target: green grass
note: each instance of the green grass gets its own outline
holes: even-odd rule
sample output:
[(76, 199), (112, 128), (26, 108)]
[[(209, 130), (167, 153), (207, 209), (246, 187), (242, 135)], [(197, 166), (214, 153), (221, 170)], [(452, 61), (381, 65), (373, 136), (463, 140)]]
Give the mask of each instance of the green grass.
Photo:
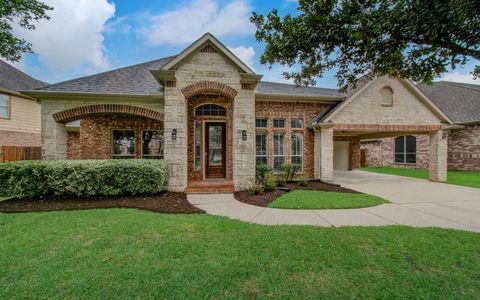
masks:
[[(480, 188), (480, 171), (448, 171), (447, 178), (447, 183), (457, 185)], [(378, 173), (395, 175), (409, 177), (424, 179), (428, 179), (428, 169), (411, 169), (405, 168), (383, 167), (365, 167), (361, 169), (363, 170)]]
[(354, 194), (334, 192), (315, 191), (307, 190), (295, 190), (291, 192), (284, 194), (271, 203), (270, 203), (268, 207), (276, 208), (299, 209), (332, 209), (355, 208), (366, 207), (378, 205), (386, 202), (384, 199), (374, 196), (366, 194)]
[(76, 299), (229, 298), (299, 298), (304, 299), (333, 298), (444, 299), (451, 298), (480, 299), (480, 234), (442, 229), (422, 229), (396, 226), (327, 228), (303, 226), (263, 226), (207, 215), (168, 215), (128, 209), (107, 209), (79, 211), (39, 213), (0, 214), (0, 299)]

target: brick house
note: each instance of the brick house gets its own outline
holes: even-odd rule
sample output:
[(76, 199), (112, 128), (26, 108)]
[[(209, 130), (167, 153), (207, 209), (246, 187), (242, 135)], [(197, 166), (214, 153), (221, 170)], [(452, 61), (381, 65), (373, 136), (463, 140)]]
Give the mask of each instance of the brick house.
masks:
[(255, 175), (255, 164), (266, 163), (277, 169), (284, 163), (301, 164), (303, 176), (329, 181), (333, 179), (333, 169), (351, 169), (360, 167), (360, 140), (419, 134), (428, 135), (430, 180), (445, 181), (447, 161), (447, 132), (456, 125), (417, 86), (408, 80), (384, 77), (363, 83), (344, 95), (335, 89), (305, 87), (261, 81), (262, 75), (256, 73), (232, 53), (211, 34), (207, 33), (177, 55), (94, 75), (58, 83), (35, 90), (23, 91), (27, 95), (40, 99), (42, 106), (43, 159), (106, 159), (110, 158), (165, 159), (170, 165), (170, 191), (227, 191), (244, 189)]
[[(451, 128), (448, 135), (448, 170), (480, 170), (480, 85), (441, 81), (430, 86), (424, 85), (418, 85), (419, 89), (443, 112), (457, 125)], [(363, 140), (360, 147), (365, 151), (365, 164), (369, 166), (387, 166), (413, 168), (429, 168), (429, 135), (411, 135), (386, 138)]]
[(47, 84), (35, 79), (15, 68), (4, 61), (0, 60), (0, 146), (41, 146), (41, 128), (40, 117), (41, 105), (37, 100), (24, 94), (19, 93), (20, 90), (35, 89)]

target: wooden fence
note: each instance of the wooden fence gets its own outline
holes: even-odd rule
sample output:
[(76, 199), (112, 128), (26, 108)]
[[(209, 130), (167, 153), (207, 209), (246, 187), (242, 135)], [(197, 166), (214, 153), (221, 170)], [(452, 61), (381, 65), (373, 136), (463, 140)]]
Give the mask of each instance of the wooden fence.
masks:
[(41, 147), (27, 147), (7, 146), (0, 146), (0, 162), (18, 161), (23, 160), (41, 160)]

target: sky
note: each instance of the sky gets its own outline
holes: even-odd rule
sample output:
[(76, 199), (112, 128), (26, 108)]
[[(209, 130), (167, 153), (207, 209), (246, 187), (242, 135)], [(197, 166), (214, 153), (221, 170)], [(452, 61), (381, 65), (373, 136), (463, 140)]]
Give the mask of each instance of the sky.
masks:
[[(249, 22), (252, 11), (265, 14), (275, 8), (282, 14), (297, 14), (297, 0), (176, 0), (42, 0), (55, 8), (49, 12), (51, 19), (36, 24), (36, 30), (30, 31), (15, 27), (15, 34), (31, 42), (35, 53), (25, 55), (21, 61), (12, 65), (40, 80), (53, 83), (161, 58), (177, 54), (207, 31), (214, 35), (257, 73), (262, 74), (265, 81), (286, 82), (282, 77), (282, 72), (289, 71), (287, 67), (276, 65), (270, 69), (258, 62), (265, 45), (255, 40), (255, 26)], [(480, 80), (474, 81), (470, 74), (476, 62), (470, 62), (463, 68), (458, 68), (445, 74), (440, 80), (446, 80), (480, 84)], [(317, 86), (332, 88), (337, 88), (334, 69), (317, 80)]]

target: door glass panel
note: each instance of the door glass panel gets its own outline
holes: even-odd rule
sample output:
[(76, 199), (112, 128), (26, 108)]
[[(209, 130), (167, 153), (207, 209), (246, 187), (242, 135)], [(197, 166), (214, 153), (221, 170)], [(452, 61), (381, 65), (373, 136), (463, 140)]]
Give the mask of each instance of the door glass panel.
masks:
[(223, 159), (222, 155), (223, 155), (222, 143), (223, 131), (223, 125), (209, 125), (209, 138), (208, 142), (209, 156), (209, 162), (208, 162), (210, 166), (221, 166)]

